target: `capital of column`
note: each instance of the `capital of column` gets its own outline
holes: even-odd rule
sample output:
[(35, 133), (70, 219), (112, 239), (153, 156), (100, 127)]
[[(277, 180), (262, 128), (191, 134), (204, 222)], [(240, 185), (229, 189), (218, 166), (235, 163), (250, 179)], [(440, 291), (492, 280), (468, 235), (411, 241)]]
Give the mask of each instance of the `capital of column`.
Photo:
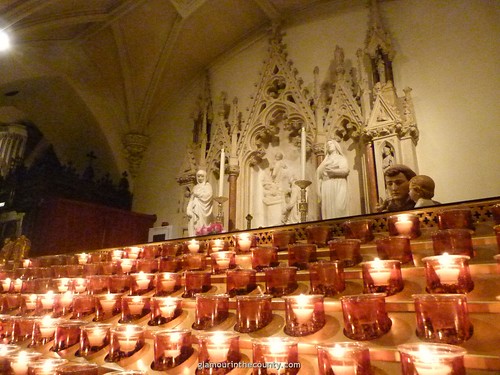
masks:
[(237, 165), (229, 165), (227, 168), (228, 174), (232, 176), (239, 176), (240, 172), (240, 167)]
[(136, 177), (143, 159), (144, 154), (148, 147), (150, 142), (150, 137), (146, 135), (138, 133), (129, 133), (124, 136), (122, 140), (125, 150), (127, 154), (126, 158), (129, 164), (129, 171), (132, 177)]

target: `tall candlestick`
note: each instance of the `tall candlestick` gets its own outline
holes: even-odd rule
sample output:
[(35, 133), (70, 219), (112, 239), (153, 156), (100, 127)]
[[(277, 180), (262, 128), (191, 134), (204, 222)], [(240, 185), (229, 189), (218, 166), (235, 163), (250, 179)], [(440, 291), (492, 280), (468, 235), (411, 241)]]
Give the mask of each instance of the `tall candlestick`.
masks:
[(223, 186), (225, 170), (225, 152), (223, 147), (221, 150), (220, 170), (219, 187), (219, 192), (218, 196), (223, 196)]
[(306, 134), (305, 129), (303, 126), (301, 129), (301, 179), (305, 181), (305, 174), (306, 156)]

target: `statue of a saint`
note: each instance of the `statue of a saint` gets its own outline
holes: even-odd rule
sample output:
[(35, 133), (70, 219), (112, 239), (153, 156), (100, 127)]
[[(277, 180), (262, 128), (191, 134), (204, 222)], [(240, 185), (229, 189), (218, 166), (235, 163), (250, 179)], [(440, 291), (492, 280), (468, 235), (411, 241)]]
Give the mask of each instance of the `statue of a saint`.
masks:
[(316, 172), (318, 185), (318, 194), (321, 204), (321, 216), (323, 220), (328, 219), (347, 216), (347, 207), (348, 203), (347, 188), (347, 177), (349, 173), (348, 161), (342, 152), (340, 145), (337, 141), (331, 139), (326, 142), (326, 157), (318, 167)]
[(213, 196), (213, 192), (211, 184), (206, 180), (207, 174), (205, 170), (199, 170), (196, 174), (197, 183), (194, 187), (187, 205), (186, 213), (189, 219), (188, 228), (188, 233), (190, 237), (196, 235), (196, 230), (204, 226), (208, 225), (212, 222)]

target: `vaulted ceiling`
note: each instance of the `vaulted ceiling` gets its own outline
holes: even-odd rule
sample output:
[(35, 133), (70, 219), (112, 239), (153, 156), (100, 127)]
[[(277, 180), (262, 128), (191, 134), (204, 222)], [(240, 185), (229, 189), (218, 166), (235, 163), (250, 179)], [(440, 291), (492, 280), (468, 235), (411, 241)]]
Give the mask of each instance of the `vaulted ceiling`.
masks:
[(11, 35), (13, 47), (9, 52), (0, 53), (0, 123), (23, 119), (36, 125), (64, 162), (71, 160), (77, 165), (82, 165), (89, 150), (97, 151), (103, 168), (115, 174), (127, 168), (123, 155), (122, 136), (127, 133), (147, 133), (149, 121), (194, 79), (204, 73), (209, 65), (253, 35), (257, 35), (274, 20), (283, 19), (305, 12), (321, 12), (321, 7), (334, 4), (339, 7), (365, 4), (364, 0), (102, 0), (0, 0), (0, 27)]

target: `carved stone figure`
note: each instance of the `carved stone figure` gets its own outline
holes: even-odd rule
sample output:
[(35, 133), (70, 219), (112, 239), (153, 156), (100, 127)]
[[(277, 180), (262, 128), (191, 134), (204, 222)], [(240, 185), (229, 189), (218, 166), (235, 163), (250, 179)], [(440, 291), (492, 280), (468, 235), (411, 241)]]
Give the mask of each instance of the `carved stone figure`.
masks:
[(342, 152), (340, 145), (337, 141), (331, 139), (326, 142), (326, 157), (318, 167), (316, 173), (318, 185), (318, 194), (321, 204), (321, 213), (322, 219), (329, 219), (339, 217), (347, 216), (347, 205), (348, 201), (347, 188), (347, 177), (349, 173), (348, 161)]
[(206, 181), (207, 173), (203, 170), (199, 170), (196, 174), (197, 183), (194, 187), (186, 208), (186, 214), (189, 219), (188, 228), (188, 232), (189, 236), (193, 236), (196, 234), (196, 230), (212, 222), (213, 199), (213, 190), (211, 184)]
[(414, 208), (415, 202), (409, 197), (409, 181), (417, 175), (412, 169), (404, 165), (396, 164), (384, 170), (384, 176), (388, 198), (380, 203), (376, 208), (377, 212), (386, 211), (395, 211), (408, 210)]
[(435, 184), (433, 179), (431, 177), (424, 175), (417, 175), (410, 180), (409, 187), (409, 195), (411, 199), (415, 202), (415, 208), (422, 207), (432, 206), (441, 203), (432, 199), (434, 195)]
[(281, 220), (283, 224), (291, 224), (300, 222), (300, 214), (298, 209), (298, 205), (300, 197), (300, 187), (294, 183), (298, 179), (294, 176), (292, 176), (289, 181), (289, 188), (285, 193), (283, 205), (282, 210), (282, 220)]

